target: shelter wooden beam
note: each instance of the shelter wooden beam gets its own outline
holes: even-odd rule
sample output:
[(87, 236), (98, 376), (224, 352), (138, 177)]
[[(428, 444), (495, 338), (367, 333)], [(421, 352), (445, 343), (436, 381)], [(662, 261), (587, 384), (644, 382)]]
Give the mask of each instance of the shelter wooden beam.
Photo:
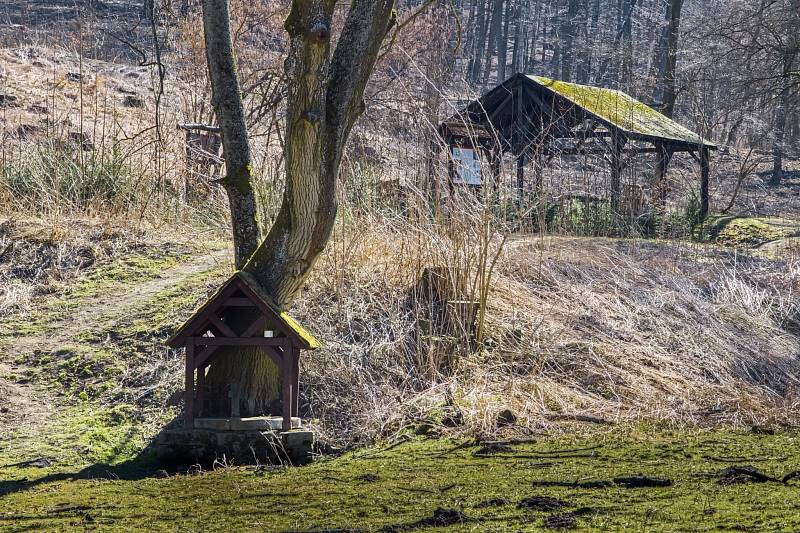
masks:
[(217, 350), (219, 346), (208, 346), (196, 355), (194, 359), (194, 364), (196, 368), (201, 369), (205, 368), (209, 363), (211, 358)]
[(293, 366), (290, 361), (291, 357), (291, 347), (284, 350), (283, 364), (280, 366), (282, 377), (282, 418), (283, 416), (282, 427), (283, 431), (287, 431), (291, 430), (292, 402), (292, 382)]
[(196, 405), (195, 409), (197, 417), (201, 417), (203, 409), (204, 401), (205, 379), (205, 366), (198, 366), (197, 369), (196, 392)]
[(292, 411), (291, 416), (299, 416), (299, 364), (300, 352), (298, 348), (293, 348), (291, 357), (292, 375), (292, 396), (291, 405)]
[(208, 317), (209, 321), (224, 335), (227, 337), (237, 337), (236, 333), (215, 314), (211, 312)]
[(655, 144), (656, 161), (656, 165), (653, 182), (651, 187), (652, 195), (658, 206), (663, 207), (666, 201), (666, 196), (667, 188), (665, 183), (669, 164), (672, 158), (674, 152), (666, 145), (662, 143)]
[(703, 221), (707, 217), (709, 209), (709, 186), (710, 164), (710, 157), (709, 148), (705, 146), (700, 148), (700, 167), (701, 173), (700, 196), (700, 217)]
[(626, 141), (625, 137), (617, 131), (613, 129), (612, 133), (611, 154), (611, 204), (612, 212), (615, 216), (619, 213), (621, 192), (621, 175), (623, 167), (622, 154)]
[(232, 297), (225, 300), (222, 307), (256, 307), (248, 298), (236, 297)]
[(284, 364), (284, 357), (282, 352), (276, 347), (263, 347), (263, 350), (266, 355), (271, 358), (280, 369)]
[(241, 336), (244, 337), (251, 337), (260, 332), (264, 330), (268, 321), (267, 317), (263, 315), (260, 315), (243, 333)]
[[(570, 148), (560, 149), (549, 149), (545, 152), (548, 154), (561, 155), (605, 155), (610, 151), (602, 148), (593, 148), (571, 147)], [(639, 147), (634, 147), (630, 148), (625, 148), (621, 150), (621, 154), (636, 155), (650, 153), (657, 153), (657, 150), (653, 148)]]

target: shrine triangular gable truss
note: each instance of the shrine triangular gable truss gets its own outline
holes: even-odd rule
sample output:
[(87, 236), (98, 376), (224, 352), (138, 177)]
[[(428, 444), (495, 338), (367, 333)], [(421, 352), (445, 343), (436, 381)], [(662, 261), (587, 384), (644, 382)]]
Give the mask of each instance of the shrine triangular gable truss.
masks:
[[(291, 418), (298, 416), (299, 350), (313, 350), (320, 346), (319, 342), (304, 328), (284, 311), (278, 308), (256, 280), (250, 274), (240, 271), (235, 273), (168, 339), (167, 344), (173, 348), (186, 347), (185, 382), (185, 423), (187, 427), (192, 427), (195, 414), (202, 414), (205, 369), (219, 353), (221, 347), (258, 347), (275, 362), (281, 371), (283, 415), (283, 426), (285, 430), (291, 429)], [(228, 318), (233, 314), (241, 316), (238, 311), (244, 308), (251, 308), (251, 323), (237, 326)]]
[(716, 145), (625, 93), (620, 91), (559, 81), (539, 76), (516, 74), (440, 124), (439, 133), (452, 149), (471, 148), (488, 154), (495, 180), (499, 174), (499, 162), (502, 153), (512, 153), (517, 159), (517, 186), (522, 189), (526, 159), (538, 158), (536, 182), (541, 180), (538, 170), (559, 155), (604, 155), (608, 157), (611, 174), (610, 186), (612, 208), (618, 205), (621, 190), (620, 175), (634, 156), (644, 153), (656, 154), (656, 166), (652, 187), (655, 191), (660, 188), (673, 154), (680, 152), (689, 153), (700, 166), (701, 216), (707, 216), (709, 201), (708, 183), (710, 150), (717, 149)]

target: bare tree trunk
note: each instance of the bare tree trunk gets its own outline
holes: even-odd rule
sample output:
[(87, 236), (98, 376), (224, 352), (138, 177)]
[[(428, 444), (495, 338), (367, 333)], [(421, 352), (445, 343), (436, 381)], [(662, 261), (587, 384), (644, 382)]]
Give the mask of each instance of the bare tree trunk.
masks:
[(548, 36), (548, 22), (550, 13), (550, 9), (552, 5), (552, 0), (548, 2), (548, 7), (543, 17), (542, 26), (541, 38), (542, 42), (540, 61), (543, 66), (546, 61), (547, 54)]
[(522, 62), (522, 58), (524, 55), (524, 23), (523, 21), (527, 4), (520, 0), (518, 0), (515, 11), (515, 32), (514, 43), (512, 53), (512, 75), (523, 70)]
[(625, 0), (625, 9), (626, 15), (620, 30), (622, 37), (621, 41), (622, 57), (622, 61), (619, 79), (620, 86), (626, 89), (630, 86), (632, 80), (633, 64), (633, 50), (632, 27), (632, 13), (637, 0)]
[(565, 81), (572, 81), (572, 75), (573, 53), (577, 31), (576, 28), (576, 20), (578, 13), (578, 0), (568, 0), (568, 9), (566, 17), (562, 22), (561, 31), (563, 42), (563, 47), (561, 61), (561, 71), (560, 78)]
[(667, 46), (667, 53), (664, 71), (663, 102), (663, 113), (670, 118), (673, 117), (676, 98), (675, 78), (677, 62), (678, 46), (681, 11), (684, 0), (670, 0), (668, 11)]
[[(237, 267), (252, 273), (278, 306), (288, 306), (308, 275), (312, 266), (329, 239), (336, 217), (336, 182), (345, 142), (356, 119), (363, 110), (363, 91), (376, 62), (380, 44), (394, 20), (392, 14), (393, 0), (357, 0), (351, 4), (335, 52), (330, 51), (331, 22), (335, 1), (294, 0), (285, 26), (290, 38), (290, 49), (285, 64), (288, 86), (285, 151), (287, 177), (282, 206), (266, 238), (259, 244), (254, 195), (251, 184), (250, 150), (231, 43), (228, 0), (204, 0), (203, 8), (208, 64), (213, 90), (213, 104), (221, 126), (227, 173), (223, 181), (231, 204)], [(206, 380), (211, 394), (210, 404), (224, 405), (228, 399), (222, 394), (230, 383), (237, 386), (243, 415), (257, 415), (274, 410), (280, 388), (278, 372), (271, 360), (257, 351), (238, 351), (222, 353), (212, 363)]]
[(144, 0), (142, 7), (142, 18), (146, 20), (152, 20), (154, 17), (155, 6), (154, 3), (155, 0)]
[(485, 85), (488, 81), (491, 72), (492, 60), (496, 53), (498, 41), (502, 33), (503, 11), (503, 6), (504, 0), (494, 0), (491, 15), (491, 21), (488, 42), (488, 50), (486, 55), (485, 64), (482, 82)]
[(783, 173), (783, 165), (784, 143), (786, 135), (786, 126), (787, 97), (788, 89), (783, 82), (782, 92), (778, 97), (778, 103), (775, 110), (775, 120), (773, 132), (773, 165), (772, 174), (768, 184), (771, 186), (779, 186), (782, 179)]
[(604, 86), (610, 79), (614, 86), (619, 86), (619, 72), (616, 57), (621, 45), (624, 44), (625, 39), (630, 37), (630, 29), (632, 22), (632, 14), (638, 0), (619, 0), (618, 4), (619, 12), (617, 32), (613, 44), (613, 48), (611, 56), (606, 58), (600, 66), (597, 76), (598, 83)]
[(477, 17), (475, 42), (472, 62), (469, 69), (470, 79), (473, 83), (478, 83), (482, 67), (484, 54), (486, 53), (486, 43), (488, 27), (487, 0), (477, 0), (478, 4), (477, 11)]
[(591, 41), (597, 39), (597, 35), (589, 31), (589, 4), (588, 0), (583, 0), (579, 1), (578, 32), (575, 36), (576, 41), (583, 43), (582, 48), (579, 53), (577, 58), (576, 73), (575, 78), (577, 82), (583, 84), (588, 83), (590, 75), (591, 59)]
[(533, 25), (528, 45), (528, 51), (524, 68), (525, 72), (529, 73), (533, 71), (536, 61), (536, 50), (539, 34), (539, 28), (541, 12), (541, 2), (536, 2), (535, 14), (533, 20)]
[(507, 0), (504, 14), (503, 30), (502, 35), (498, 37), (497, 49), (498, 65), (497, 81), (498, 83), (506, 79), (507, 56), (511, 22), (510, 22), (513, 11), (513, 4), (512, 0)]
[(207, 60), (212, 88), (212, 103), (220, 126), (226, 170), (222, 183), (227, 193), (232, 217), (233, 235), (236, 268), (241, 268), (257, 247), (260, 239), (260, 232), (257, 220), (256, 199), (251, 183), (252, 165), (247, 129), (232, 45), (228, 0), (204, 0), (203, 15)]
[(597, 53), (591, 45), (592, 41), (597, 42), (599, 39), (598, 32), (599, 26), (600, 0), (592, 0), (589, 26), (586, 33), (585, 47), (586, 67), (585, 66), (586, 73), (585, 82), (587, 82), (591, 79), (592, 67), (594, 58)]
[(653, 81), (653, 89), (651, 98), (654, 104), (658, 104), (658, 109), (663, 109), (664, 78), (667, 59), (667, 43), (669, 31), (670, 5), (668, 2), (664, 10), (665, 14), (664, 22), (656, 42), (650, 71), (650, 77)]

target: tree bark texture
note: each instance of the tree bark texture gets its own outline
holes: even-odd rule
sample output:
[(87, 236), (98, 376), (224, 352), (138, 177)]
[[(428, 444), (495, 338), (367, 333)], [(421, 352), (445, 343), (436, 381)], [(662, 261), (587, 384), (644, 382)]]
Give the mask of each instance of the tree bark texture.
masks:
[(260, 233), (256, 215), (256, 200), (251, 181), (252, 175), (251, 154), (244, 112), (232, 43), (228, 0), (203, 0), (203, 18), (206, 52), (209, 74), (212, 86), (212, 104), (220, 126), (226, 170), (222, 183), (228, 196), (231, 215), (236, 269), (241, 268), (258, 246)]

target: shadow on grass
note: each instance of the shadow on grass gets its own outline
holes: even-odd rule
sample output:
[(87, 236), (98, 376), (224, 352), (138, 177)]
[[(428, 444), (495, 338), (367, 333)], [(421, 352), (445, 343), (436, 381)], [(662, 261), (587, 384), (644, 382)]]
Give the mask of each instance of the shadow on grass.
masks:
[[(158, 472), (163, 471), (169, 474), (187, 472), (193, 465), (193, 461), (183, 460), (161, 460), (155, 452), (155, 445), (163, 432), (173, 430), (178, 427), (177, 420), (173, 420), (161, 429), (158, 435), (142, 450), (134, 458), (118, 463), (95, 463), (73, 472), (53, 472), (35, 479), (22, 478), (16, 479), (0, 479), (0, 497), (19, 492), (30, 490), (40, 485), (61, 481), (71, 481), (83, 479), (136, 480), (152, 477), (158, 477)], [(15, 468), (20, 473), (27, 468), (38, 468), (50, 466), (49, 460), (43, 458), (40, 458), (7, 465), (0, 465), (0, 468)]]

